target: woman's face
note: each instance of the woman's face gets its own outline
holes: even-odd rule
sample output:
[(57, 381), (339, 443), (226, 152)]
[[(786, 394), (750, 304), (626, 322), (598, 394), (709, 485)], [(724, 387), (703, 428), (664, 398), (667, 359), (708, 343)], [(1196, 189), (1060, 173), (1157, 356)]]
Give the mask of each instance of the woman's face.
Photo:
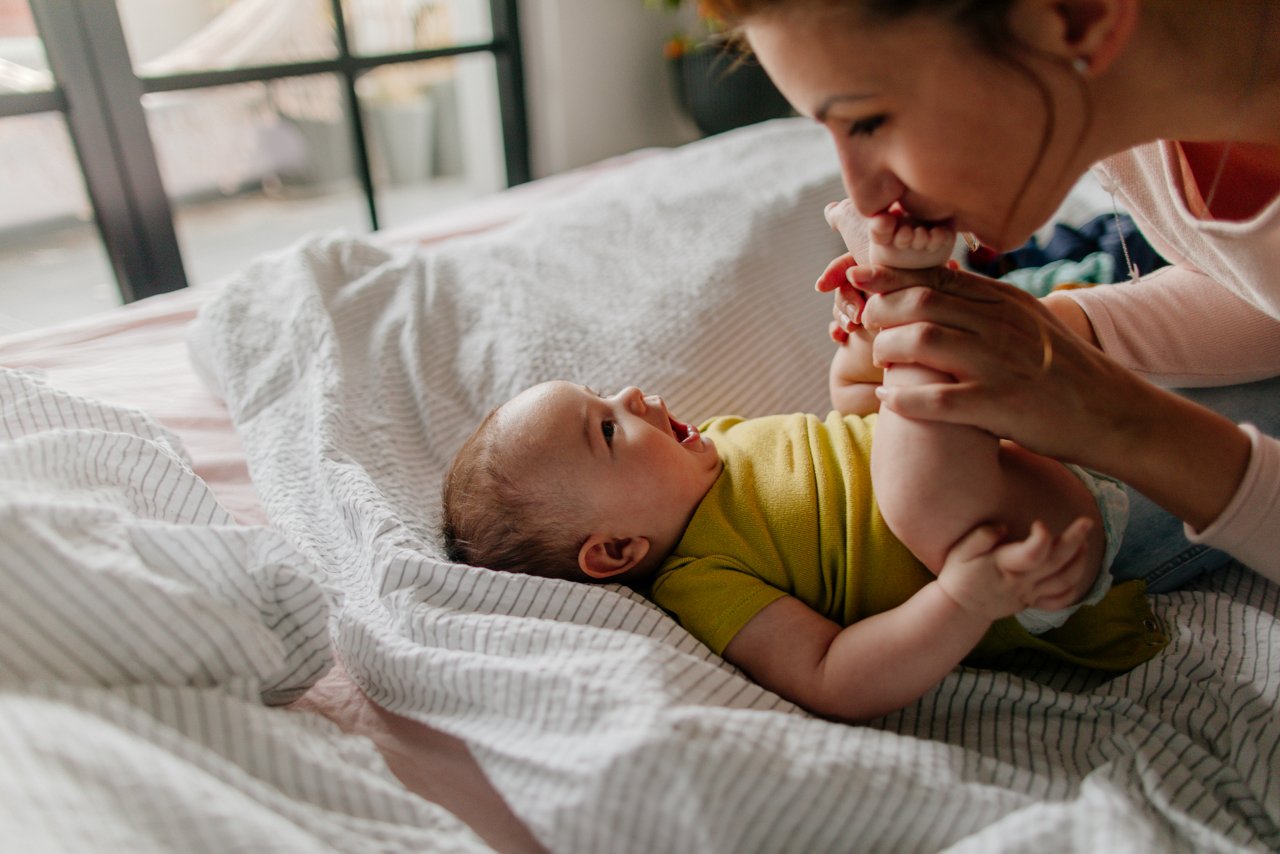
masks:
[[(913, 216), (929, 220), (953, 220), (957, 230), (971, 232), (990, 247), (1005, 251), (1021, 245), (1055, 210), (1088, 163), (1076, 143), (1085, 117), (1069, 71), (1042, 60), (1023, 62), (1049, 90), (1051, 109), (1031, 77), (973, 48), (962, 34), (924, 15), (885, 25), (867, 26), (846, 8), (808, 8), (803, 4), (750, 20), (744, 29), (752, 48), (771, 78), (796, 109), (826, 125), (836, 144), (847, 192), (862, 215), (871, 216), (898, 202)], [(1047, 150), (1039, 155), (1046, 130), (1051, 130)]]

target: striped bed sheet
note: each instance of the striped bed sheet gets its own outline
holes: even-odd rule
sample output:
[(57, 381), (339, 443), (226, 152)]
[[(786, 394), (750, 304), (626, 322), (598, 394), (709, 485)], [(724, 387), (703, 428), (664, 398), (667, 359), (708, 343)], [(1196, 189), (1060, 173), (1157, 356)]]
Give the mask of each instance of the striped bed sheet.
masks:
[(781, 120), (624, 165), (509, 224), (412, 252), (341, 234), (311, 239), (253, 263), (207, 299), (192, 332), (196, 359), (224, 397), (245, 451), (263, 516), (238, 523), (213, 498), (173, 434), (136, 410), (73, 396), (27, 374), (0, 372), (0, 518), (6, 597), (0, 607), (0, 821), (34, 849), (479, 850), (491, 844), (447, 810), (412, 794), (373, 745), (312, 714), (271, 708), (313, 685), (333, 652), (361, 689), (390, 714), (461, 740), (539, 843), (553, 851), (1274, 850), (1280, 847), (1280, 590), (1236, 566), (1187, 591), (1152, 598), (1173, 642), (1157, 659), (1119, 678), (1032, 662), (1011, 673), (960, 668), (914, 706), (861, 727), (820, 721), (754, 685), (634, 592), (484, 571), (443, 561), (436, 535), (439, 480), (454, 451), (487, 409), (540, 379), (570, 377), (603, 389), (633, 383), (661, 392), (681, 418), (824, 408), (829, 304), (810, 283), (841, 246), (822, 221), (822, 207), (842, 192), (828, 140), (806, 122)]
[(918, 704), (864, 727), (816, 720), (747, 680), (641, 597), (621, 588), (587, 586), (454, 565), (442, 559), (436, 534), (439, 482), (452, 454), (487, 410), (534, 382), (559, 377), (609, 389), (632, 383), (662, 395), (680, 418), (825, 409), (829, 303), (810, 288), (825, 262), (843, 249), (821, 219), (823, 205), (842, 194), (834, 159), (820, 129), (785, 120), (717, 137), (620, 170), (529, 220), (420, 253), (395, 253), (338, 235), (312, 241), (250, 267), (200, 314), (196, 347), (225, 394), (270, 520), (344, 595), (334, 614), (335, 648), (360, 686), (384, 707), (464, 739), (504, 798), (548, 848), (567, 851), (1066, 850), (1268, 850), (1280, 845), (1280, 650), (1276, 587), (1236, 567), (1193, 590), (1154, 598), (1172, 641), (1151, 663), (1117, 678), (1030, 663), (1019, 672), (956, 671)]

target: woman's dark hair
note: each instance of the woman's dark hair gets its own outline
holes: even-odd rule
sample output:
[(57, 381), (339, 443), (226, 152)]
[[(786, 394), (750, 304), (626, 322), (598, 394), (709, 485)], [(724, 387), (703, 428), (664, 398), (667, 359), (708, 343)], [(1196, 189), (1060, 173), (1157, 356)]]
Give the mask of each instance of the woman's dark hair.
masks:
[[(748, 18), (765, 15), (775, 18), (790, 8), (813, 8), (844, 9), (859, 15), (868, 25), (887, 24), (914, 16), (940, 18), (954, 25), (975, 47), (1021, 76), (1036, 90), (1045, 112), (1045, 125), (1034, 160), (1015, 197), (1015, 202), (1006, 215), (1006, 224), (1013, 219), (1020, 201), (1041, 167), (1056, 128), (1056, 116), (1051, 92), (1046, 84), (1023, 60), (1024, 55), (1036, 53), (1035, 49), (1015, 37), (1010, 26), (1010, 17), (1014, 0), (700, 0), (701, 12), (724, 22), (741, 48), (747, 47), (739, 29)], [(1079, 82), (1085, 117), (1076, 141), (1077, 146), (1092, 124), (1092, 104), (1083, 80)]]
[(789, 7), (813, 7), (844, 8), (859, 14), (870, 24), (888, 23), (915, 15), (941, 17), (951, 21), (977, 43), (989, 47), (994, 53), (1011, 44), (1011, 34), (1008, 23), (1013, 0), (699, 0), (702, 12), (735, 27), (751, 16), (784, 11)]

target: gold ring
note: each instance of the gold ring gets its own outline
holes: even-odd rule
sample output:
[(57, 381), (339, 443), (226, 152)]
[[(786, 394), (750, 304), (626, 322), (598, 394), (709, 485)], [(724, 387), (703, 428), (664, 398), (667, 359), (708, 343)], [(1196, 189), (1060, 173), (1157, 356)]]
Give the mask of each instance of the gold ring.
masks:
[(1042, 318), (1038, 314), (1033, 313), (1033, 318), (1036, 324), (1042, 347), (1042, 360), (1038, 377), (1044, 377), (1048, 372), (1053, 362), (1054, 351), (1053, 350), (1052, 340), (1047, 326)]

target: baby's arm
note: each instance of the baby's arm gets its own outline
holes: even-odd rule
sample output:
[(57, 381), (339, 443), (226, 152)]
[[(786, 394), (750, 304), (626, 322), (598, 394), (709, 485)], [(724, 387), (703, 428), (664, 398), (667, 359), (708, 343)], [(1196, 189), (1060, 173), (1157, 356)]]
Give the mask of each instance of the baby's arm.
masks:
[(842, 628), (791, 596), (770, 603), (746, 624), (726, 647), (723, 656), (765, 687), (819, 715), (846, 720), (866, 720), (911, 704), (942, 680), (976, 645), (994, 620), (1018, 612), (1029, 602), (1048, 595), (1062, 583), (1059, 569), (1081, 551), (1088, 524), (1077, 524), (1055, 539), (1039, 526), (1026, 541), (996, 546), (1003, 532), (987, 527), (976, 529), (953, 548), (937, 581), (925, 586), (901, 606)]

